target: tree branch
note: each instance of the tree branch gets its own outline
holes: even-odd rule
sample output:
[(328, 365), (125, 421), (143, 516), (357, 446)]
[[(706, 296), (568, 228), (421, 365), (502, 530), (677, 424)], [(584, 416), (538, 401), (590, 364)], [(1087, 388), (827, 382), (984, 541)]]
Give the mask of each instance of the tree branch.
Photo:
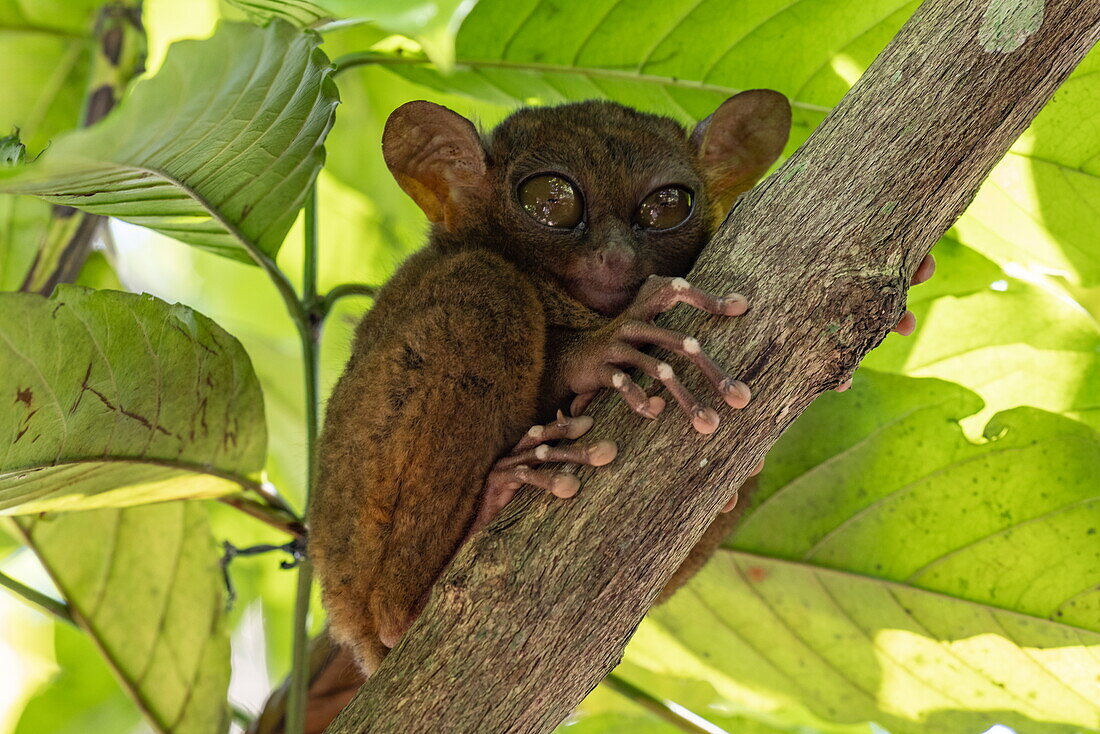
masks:
[[(1018, 1), (927, 0), (807, 143), (773, 176), (738, 202), (688, 278), (715, 293), (737, 290), (749, 296), (753, 311), (738, 319), (713, 319), (681, 307), (662, 324), (697, 336), (711, 353), (753, 388), (755, 399), (745, 411), (727, 412), (717, 433), (701, 438), (672, 413), (653, 423), (641, 423), (608, 396), (593, 409), (597, 433), (621, 440), (619, 460), (604, 468), (582, 472), (583, 492), (569, 503), (528, 491), (458, 555), (436, 586), (425, 611), (328, 732), (549, 732), (612, 669), (656, 594), (730, 495), (788, 425), (823, 391), (842, 382), (897, 321), (903, 309), (908, 280), (925, 254), (965, 208), (988, 173), (1100, 36), (1100, 3), (1076, 0)], [(694, 375), (684, 372), (690, 387), (704, 389)]]

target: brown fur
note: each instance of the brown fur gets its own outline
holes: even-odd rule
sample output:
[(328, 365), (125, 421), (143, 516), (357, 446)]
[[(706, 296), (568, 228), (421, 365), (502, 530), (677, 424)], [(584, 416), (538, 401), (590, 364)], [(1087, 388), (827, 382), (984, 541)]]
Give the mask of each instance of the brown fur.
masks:
[[(754, 92), (728, 102), (691, 138), (676, 122), (603, 101), (517, 111), (481, 142), (455, 113), (428, 103), (409, 103), (393, 114), (382, 145), (394, 175), (434, 222), (428, 246), (409, 259), (388, 283), (358, 327), (352, 357), (329, 402), (319, 450), (319, 476), (310, 519), (310, 553), (319, 576), (334, 638), (351, 648), (364, 671), (373, 669), (423, 606), (431, 586), (465, 538), (490, 468), (532, 424), (546, 421), (572, 398), (561, 375), (564, 355), (578, 334), (605, 326), (615, 314), (586, 306), (580, 282), (592, 273), (594, 253), (611, 242), (630, 247), (638, 255), (630, 271), (617, 273), (636, 289), (649, 274), (683, 276), (714, 229), (721, 206), (757, 178), (781, 150), (790, 111), (775, 93)], [(522, 211), (514, 190), (528, 175), (548, 170), (565, 175), (584, 193), (585, 226), (565, 231), (546, 228)], [(695, 213), (679, 227), (655, 233), (630, 226), (637, 203), (657, 186), (674, 183), (695, 191)], [(733, 517), (720, 518), (662, 593), (662, 599), (690, 577), (728, 532)], [(746, 121), (736, 110), (763, 103), (778, 105), (752, 131), (775, 128), (767, 144), (730, 138), (745, 135)], [(738, 147), (758, 153), (737, 172), (714, 152)]]

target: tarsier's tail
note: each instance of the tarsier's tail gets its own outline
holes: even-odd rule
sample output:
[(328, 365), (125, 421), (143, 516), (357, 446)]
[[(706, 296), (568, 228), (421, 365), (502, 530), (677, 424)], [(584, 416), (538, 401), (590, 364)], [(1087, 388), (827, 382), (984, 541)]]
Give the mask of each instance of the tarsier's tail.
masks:
[[(321, 734), (350, 701), (365, 681), (365, 676), (357, 665), (351, 651), (331, 639), (326, 630), (310, 643), (310, 657), (309, 684), (305, 720), (304, 734)], [(268, 699), (261, 714), (248, 729), (248, 734), (284, 734), (286, 713), (288, 682), (284, 682)]]

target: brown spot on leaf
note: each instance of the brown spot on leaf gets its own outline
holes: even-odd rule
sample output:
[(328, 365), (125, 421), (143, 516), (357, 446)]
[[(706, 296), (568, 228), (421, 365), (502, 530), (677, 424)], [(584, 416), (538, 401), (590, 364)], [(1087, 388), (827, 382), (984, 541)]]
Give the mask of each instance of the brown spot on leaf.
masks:
[(123, 36), (123, 31), (121, 26), (116, 26), (109, 29), (104, 35), (102, 41), (102, 47), (104, 54), (113, 66), (118, 66), (121, 51)]
[(27, 409), (31, 408), (33, 401), (33, 393), (30, 387), (26, 387), (21, 390), (17, 389), (15, 403), (21, 402), (24, 403)]
[(746, 574), (750, 580), (756, 583), (760, 583), (766, 579), (768, 575), (768, 571), (762, 567), (756, 566), (751, 566), (746, 569)]

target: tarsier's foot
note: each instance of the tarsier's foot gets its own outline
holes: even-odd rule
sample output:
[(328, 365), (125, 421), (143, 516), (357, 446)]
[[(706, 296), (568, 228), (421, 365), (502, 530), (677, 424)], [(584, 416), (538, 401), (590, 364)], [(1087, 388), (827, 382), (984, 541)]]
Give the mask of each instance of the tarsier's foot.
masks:
[(568, 471), (532, 468), (547, 462), (558, 462), (603, 467), (617, 456), (617, 445), (611, 440), (602, 440), (589, 444), (573, 444), (566, 446), (550, 446), (546, 442), (579, 438), (593, 426), (593, 418), (586, 416), (569, 417), (558, 411), (557, 419), (551, 423), (533, 426), (507, 455), (497, 461), (486, 479), (481, 506), (469, 534), (472, 534), (492, 520), (511, 499), (521, 486), (528, 484), (542, 488), (561, 498), (570, 498), (576, 494), (580, 487), (578, 478)]
[(684, 303), (712, 314), (730, 316), (742, 315), (748, 308), (748, 300), (738, 294), (716, 297), (693, 286), (683, 278), (651, 276), (642, 286), (634, 302), (606, 327), (594, 333), (588, 343), (582, 345), (566, 367), (568, 384), (577, 395), (571, 410), (575, 415), (584, 409), (601, 387), (617, 391), (635, 412), (647, 418), (655, 418), (664, 407), (664, 400), (649, 396), (620, 368), (633, 367), (661, 382), (677, 402), (699, 433), (708, 434), (718, 429), (719, 417), (715, 410), (705, 406), (681, 384), (669, 364), (638, 349), (642, 345), (652, 345), (675, 353), (691, 361), (707, 379), (727, 404), (734, 408), (743, 408), (750, 400), (750, 390), (745, 384), (727, 375), (703, 350), (696, 338), (656, 326), (652, 320), (678, 303)]

